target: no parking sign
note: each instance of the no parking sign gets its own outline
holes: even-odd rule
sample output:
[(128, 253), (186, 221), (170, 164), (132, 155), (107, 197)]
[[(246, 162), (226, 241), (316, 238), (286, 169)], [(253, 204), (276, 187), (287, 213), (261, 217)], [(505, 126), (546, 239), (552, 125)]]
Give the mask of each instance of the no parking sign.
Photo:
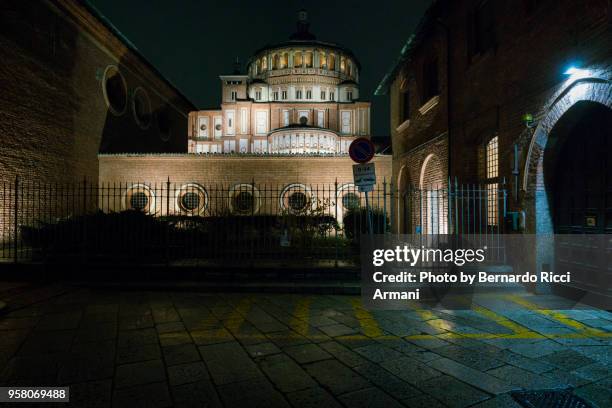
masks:
[(373, 157), (375, 152), (375, 148), (372, 142), (366, 138), (358, 138), (353, 141), (349, 147), (349, 154), (352, 160), (359, 164), (353, 165), (354, 184), (358, 187), (360, 192), (366, 192), (373, 191), (373, 187), (376, 183), (375, 167), (374, 163), (368, 163)]
[(375, 146), (369, 139), (362, 137), (356, 139), (350, 144), (349, 149), (349, 155), (354, 162), (359, 163), (366, 163), (370, 161), (373, 157), (375, 153)]

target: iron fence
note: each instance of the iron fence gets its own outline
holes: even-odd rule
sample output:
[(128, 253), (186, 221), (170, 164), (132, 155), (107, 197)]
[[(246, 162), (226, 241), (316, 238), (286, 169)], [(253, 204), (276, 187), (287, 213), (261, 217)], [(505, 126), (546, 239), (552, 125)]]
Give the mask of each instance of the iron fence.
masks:
[(460, 237), (462, 241), (468, 241), (475, 246), (488, 248), (492, 260), (499, 261), (505, 261), (504, 245), (501, 237), (505, 232), (505, 225), (507, 209), (507, 194), (504, 184), (493, 183), (489, 184), (461, 184), (457, 181), (452, 182), (449, 180), (448, 184), (418, 188), (410, 186), (400, 192), (398, 218), (399, 230), (407, 234), (419, 234), (449, 238), (453, 237)]
[[(220, 183), (130, 182), (93, 183), (86, 180), (72, 184), (45, 184), (17, 179), (13, 182), (3, 182), (0, 192), (0, 260), (5, 262), (56, 261), (166, 263), (190, 265), (264, 265), (281, 261), (308, 266), (335, 266), (356, 264), (359, 257), (359, 235), (368, 231), (364, 195), (351, 183), (336, 183), (316, 185), (294, 183), (282, 186), (249, 182), (229, 185)], [(503, 232), (506, 190), (482, 186), (467, 186), (456, 183), (437, 188), (397, 190), (384, 181), (369, 193), (373, 233), (468, 234), (474, 238), (490, 240)]]

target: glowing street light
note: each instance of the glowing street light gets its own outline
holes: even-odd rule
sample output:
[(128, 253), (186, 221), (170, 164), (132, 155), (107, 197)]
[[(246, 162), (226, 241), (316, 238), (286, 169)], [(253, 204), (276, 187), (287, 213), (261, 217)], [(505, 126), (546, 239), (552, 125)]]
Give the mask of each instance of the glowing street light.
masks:
[(588, 69), (581, 68), (576, 65), (571, 65), (564, 71), (564, 75), (566, 75), (570, 77), (571, 78), (576, 79), (588, 77), (591, 75), (591, 71)]

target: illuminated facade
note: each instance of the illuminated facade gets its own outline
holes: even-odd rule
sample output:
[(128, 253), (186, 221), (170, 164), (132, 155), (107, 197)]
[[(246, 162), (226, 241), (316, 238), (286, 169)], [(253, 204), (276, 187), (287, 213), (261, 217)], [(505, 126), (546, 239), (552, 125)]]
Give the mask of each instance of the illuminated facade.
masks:
[(370, 137), (370, 102), (359, 101), (359, 63), (352, 52), (336, 44), (319, 41), (309, 32), (306, 11), (300, 11), (296, 31), (288, 41), (265, 47), (255, 52), (246, 64), (246, 74), (237, 70), (231, 75), (221, 75), (222, 91), (221, 109), (193, 111), (189, 116), (189, 153), (309, 154), (346, 154), (349, 144), (357, 137)]

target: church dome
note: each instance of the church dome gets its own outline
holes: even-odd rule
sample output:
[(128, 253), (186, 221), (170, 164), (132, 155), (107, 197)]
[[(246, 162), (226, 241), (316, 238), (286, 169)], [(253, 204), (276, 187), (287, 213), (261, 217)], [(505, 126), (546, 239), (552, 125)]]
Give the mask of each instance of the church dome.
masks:
[(337, 85), (342, 82), (349, 81), (358, 84), (360, 65), (354, 54), (348, 49), (337, 44), (318, 40), (315, 35), (310, 32), (307, 14), (305, 10), (301, 10), (298, 14), (297, 31), (291, 35), (288, 40), (279, 43), (268, 45), (256, 51), (247, 63), (247, 72), (252, 82), (258, 80), (265, 80), (270, 83), (269, 78), (276, 78), (275, 83), (284, 83), (297, 81), (304, 81), (304, 76), (310, 76), (305, 82), (317, 82), (316, 77), (320, 78), (321, 82), (331, 85)]

